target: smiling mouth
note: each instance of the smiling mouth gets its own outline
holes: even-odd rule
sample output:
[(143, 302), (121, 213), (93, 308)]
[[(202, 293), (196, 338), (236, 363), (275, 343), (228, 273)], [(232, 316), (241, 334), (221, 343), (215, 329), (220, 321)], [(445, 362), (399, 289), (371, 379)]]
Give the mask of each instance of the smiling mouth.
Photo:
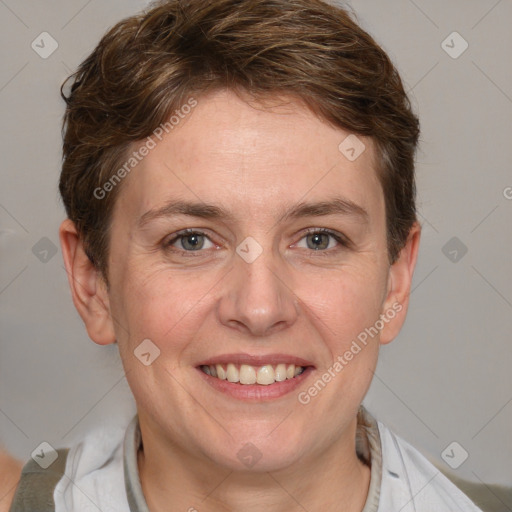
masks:
[(237, 365), (233, 363), (228, 364), (202, 365), (198, 368), (205, 374), (220, 380), (225, 380), (231, 383), (237, 383), (243, 385), (251, 385), (258, 384), (264, 386), (271, 385), (275, 383), (293, 379), (303, 373), (307, 367), (290, 364), (281, 363), (276, 365), (266, 364), (268, 365), (254, 366), (245, 364)]

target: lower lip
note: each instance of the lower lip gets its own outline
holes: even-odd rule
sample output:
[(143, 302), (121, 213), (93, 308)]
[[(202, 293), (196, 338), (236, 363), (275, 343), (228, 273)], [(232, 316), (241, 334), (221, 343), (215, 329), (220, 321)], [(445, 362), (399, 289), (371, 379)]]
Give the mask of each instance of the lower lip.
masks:
[(203, 372), (200, 368), (196, 368), (204, 380), (215, 389), (238, 400), (253, 401), (262, 401), (276, 399), (286, 395), (296, 390), (313, 371), (313, 367), (307, 367), (302, 373), (294, 378), (268, 385), (261, 385), (257, 384), (247, 385), (237, 383), (233, 383), (210, 376)]

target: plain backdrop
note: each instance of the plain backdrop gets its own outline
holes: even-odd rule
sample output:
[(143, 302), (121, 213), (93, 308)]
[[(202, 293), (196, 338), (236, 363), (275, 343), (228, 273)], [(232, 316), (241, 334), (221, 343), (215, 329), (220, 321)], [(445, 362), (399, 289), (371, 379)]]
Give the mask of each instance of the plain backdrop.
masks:
[[(398, 66), (422, 124), (422, 142), (417, 158), (418, 202), (423, 233), (407, 323), (396, 340), (381, 350), (380, 363), (364, 405), (379, 419), (438, 464), (445, 464), (441, 453), (455, 441), (455, 457), (469, 456), (454, 473), (476, 482), (512, 484), (512, 227), (512, 60), (512, 3), (508, 0), (355, 0), (346, 3), (355, 13), (360, 23), (381, 43)], [(56, 190), (61, 160), (61, 122), (64, 106), (59, 94), (60, 84), (91, 51), (103, 33), (118, 20), (145, 7), (143, 0), (31, 0), (0, 0), (0, 37), (2, 48), (0, 75), (0, 160), (1, 178), (0, 201), (0, 439), (12, 453), (25, 461), (43, 440), (57, 447), (68, 446), (98, 423), (124, 421), (136, 411), (115, 347), (100, 347), (90, 341), (72, 303), (58, 243), (58, 225), (65, 215)], [(55, 46), (59, 47), (45, 59), (39, 55)]]

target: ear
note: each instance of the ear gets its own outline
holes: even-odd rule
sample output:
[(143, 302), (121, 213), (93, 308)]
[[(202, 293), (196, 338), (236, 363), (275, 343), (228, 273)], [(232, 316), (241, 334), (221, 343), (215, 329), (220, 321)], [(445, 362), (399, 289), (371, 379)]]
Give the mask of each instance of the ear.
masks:
[(86, 327), (89, 337), (98, 344), (103, 345), (114, 343), (116, 339), (110, 312), (109, 298), (105, 281), (99, 270), (95, 267), (86, 254), (81, 240), (74, 223), (67, 218), (61, 225), (59, 231), (59, 236), (66, 270), (74, 304)]
[(388, 321), (384, 321), (384, 327), (381, 331), (380, 338), (380, 343), (385, 344), (390, 343), (399, 333), (405, 321), (409, 303), (409, 299), (413, 275), (417, 259), (421, 232), (421, 225), (416, 221), (411, 228), (405, 245), (401, 251), (398, 258), (390, 268), (388, 276), (387, 295), (383, 305), (382, 313)]

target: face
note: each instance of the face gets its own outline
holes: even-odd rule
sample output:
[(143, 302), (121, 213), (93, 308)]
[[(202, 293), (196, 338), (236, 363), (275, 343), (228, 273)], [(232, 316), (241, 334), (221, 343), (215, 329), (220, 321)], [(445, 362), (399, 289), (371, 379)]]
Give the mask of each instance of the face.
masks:
[[(198, 106), (151, 150), (124, 180), (114, 209), (110, 242), (108, 310), (130, 386), (136, 399), (141, 424), (156, 439), (189, 455), (238, 471), (253, 457), (259, 460), (254, 470), (275, 470), (315, 458), (332, 446), (352, 446), (357, 409), (369, 387), (380, 344), (394, 338), (403, 321), (405, 303), (399, 301), (401, 277), (411, 271), (400, 272), (399, 262), (390, 268), (387, 255), (384, 195), (376, 175), (374, 149), (371, 140), (360, 137), (366, 148), (355, 161), (338, 148), (350, 133), (327, 124), (294, 101), (270, 108), (244, 101), (225, 91), (198, 98)], [(146, 353), (144, 365), (134, 353)]]

